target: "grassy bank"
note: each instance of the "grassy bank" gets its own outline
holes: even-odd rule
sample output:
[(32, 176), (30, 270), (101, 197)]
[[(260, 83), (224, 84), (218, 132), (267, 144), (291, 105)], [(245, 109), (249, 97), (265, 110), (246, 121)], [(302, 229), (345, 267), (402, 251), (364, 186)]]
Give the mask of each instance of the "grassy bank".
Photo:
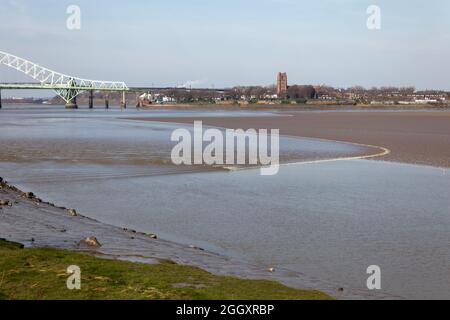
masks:
[[(245, 299), (290, 299), (294, 300), (303, 299), (330, 299), (327, 295), (318, 291), (300, 290), (292, 289), (273, 281), (257, 280), (247, 280), (230, 277), (215, 276), (200, 269), (192, 267), (178, 265), (168, 261), (152, 265), (96, 258), (88, 254), (48, 248), (40, 249), (24, 249), (18, 244), (0, 240), (0, 299), (108, 299)], [(68, 277), (66, 270), (69, 265), (78, 265), (81, 269), (81, 290), (67, 290), (66, 283)]]

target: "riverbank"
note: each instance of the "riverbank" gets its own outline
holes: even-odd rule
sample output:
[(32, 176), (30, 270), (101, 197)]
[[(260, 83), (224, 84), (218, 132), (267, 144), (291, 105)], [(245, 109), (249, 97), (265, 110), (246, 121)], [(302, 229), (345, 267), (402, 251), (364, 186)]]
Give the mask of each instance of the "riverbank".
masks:
[[(14, 245), (5, 241), (0, 241), (0, 269), (2, 273), (0, 281), (0, 299), (309, 299), (329, 299), (330, 295), (314, 290), (304, 290), (289, 288), (275, 281), (275, 277), (270, 274), (274, 271), (229, 260), (196, 247), (179, 245), (158, 239), (156, 235), (116, 227), (104, 224), (76, 213), (75, 209), (68, 209), (44, 202), (32, 193), (25, 193), (8, 184), (0, 179), (0, 237), (25, 245), (26, 249), (20, 250), (20, 245)], [(82, 281), (84, 290), (79, 291), (70, 291), (66, 289), (66, 268), (71, 265), (79, 265), (83, 271)], [(86, 244), (85, 239), (95, 237), (100, 246)], [(203, 271), (200, 266), (216, 275)]]
[[(425, 110), (436, 111), (450, 111), (450, 105), (442, 104), (444, 105), (422, 104), (402, 105), (382, 104), (372, 105), (358, 104), (354, 105), (346, 104), (269, 104), (271, 103), (263, 104), (210, 104), (206, 103), (200, 104), (177, 103), (175, 104), (156, 104), (140, 108), (144, 110), (158, 110), (162, 109), (175, 110), (196, 110), (227, 111), (248, 110), (253, 111), (262, 110), (271, 111), (269, 110), (286, 111), (376, 111), (386, 111), (390, 110), (399, 111), (421, 111)], [(121, 101), (118, 101), (115, 105), (119, 106)]]
[(375, 159), (415, 164), (420, 164), (441, 167), (450, 167), (450, 111), (379, 111), (370, 110), (366, 111), (334, 111), (330, 112), (288, 111), (279, 112), (276, 116), (238, 117), (214, 117), (214, 115), (205, 117), (173, 117), (169, 118), (159, 117), (133, 118), (137, 120), (179, 123), (191, 123), (202, 120), (205, 125), (223, 127), (235, 129), (240, 128), (246, 129), (250, 128), (261, 129), (280, 129), (280, 134), (311, 138), (317, 138), (362, 144), (382, 147), (391, 150), (390, 154)]
[[(15, 300), (59, 300), (63, 299), (88, 300), (120, 300), (124, 299), (139, 300), (225, 300), (233, 299), (242, 300), (250, 299), (255, 300), (325, 300), (331, 297), (317, 291), (300, 290), (289, 288), (273, 281), (261, 280), (246, 280), (233, 277), (215, 276), (198, 268), (180, 265), (169, 261), (161, 261), (155, 264), (134, 263), (125, 261), (100, 259), (91, 254), (48, 248), (24, 248), (19, 244), (6, 241), (0, 239), (0, 269), (2, 273), (0, 280), (0, 299)], [(75, 263), (81, 270), (81, 290), (67, 290), (66, 282), (68, 277), (67, 268)]]

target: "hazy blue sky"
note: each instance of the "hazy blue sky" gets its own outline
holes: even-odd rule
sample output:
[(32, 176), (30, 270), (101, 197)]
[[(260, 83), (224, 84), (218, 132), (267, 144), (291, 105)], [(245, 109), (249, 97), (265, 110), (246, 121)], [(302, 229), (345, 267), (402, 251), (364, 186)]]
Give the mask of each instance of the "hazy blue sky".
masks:
[[(0, 0), (0, 50), (18, 55), (58, 71), (83, 77), (106, 80), (124, 80), (130, 85), (176, 85), (191, 81), (198, 81), (198, 86), (266, 85), (274, 83), (277, 71), (288, 71), (289, 83), (349, 86), (414, 85), (418, 88), (435, 88), (450, 89), (450, 2), (446, 0), (318, 0), (314, 1), (292, 0), (166, 0), (162, 1), (62, 0)], [(69, 31), (66, 27), (66, 9), (71, 3), (81, 7), (81, 31)], [(367, 30), (367, 7), (372, 4), (380, 5), (382, 12), (382, 27), (380, 31)], [(0, 67), (4, 77), (14, 77), (12, 72), (4, 73), (5, 67)]]

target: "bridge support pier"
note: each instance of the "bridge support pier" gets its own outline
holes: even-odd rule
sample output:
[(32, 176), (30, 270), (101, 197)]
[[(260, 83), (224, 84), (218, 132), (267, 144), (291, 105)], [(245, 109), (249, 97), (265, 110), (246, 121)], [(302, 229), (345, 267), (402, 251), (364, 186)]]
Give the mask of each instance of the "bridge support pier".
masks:
[(142, 103), (140, 99), (139, 100), (139, 96), (137, 92), (136, 95), (136, 108), (138, 108), (142, 107)]
[(110, 95), (106, 94), (105, 99), (105, 109), (109, 109), (109, 96)]
[(1, 88), (0, 91), (0, 110), (2, 107), (2, 101)]
[(77, 109), (78, 107), (76, 97), (73, 98), (66, 103), (65, 108), (68, 109)]
[(127, 106), (126, 99), (126, 94), (124, 90), (122, 93), (122, 95), (121, 108), (125, 108), (125, 110)]
[(93, 90), (90, 90), (89, 93), (89, 109), (93, 109), (94, 105), (94, 97)]

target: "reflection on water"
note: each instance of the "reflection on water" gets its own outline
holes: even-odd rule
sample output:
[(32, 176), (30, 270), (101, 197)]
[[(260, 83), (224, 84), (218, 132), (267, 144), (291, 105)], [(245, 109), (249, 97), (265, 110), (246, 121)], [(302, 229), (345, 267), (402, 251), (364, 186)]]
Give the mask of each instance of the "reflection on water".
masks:
[[(91, 114), (90, 111), (60, 112), (48, 114), (34, 110), (27, 113), (22, 110), (3, 111), (1, 120), (2, 134), (1, 139), (3, 143), (0, 161), (20, 163), (42, 161), (51, 161), (61, 163), (88, 163), (116, 165), (157, 165), (159, 169), (163, 169), (165, 164), (169, 173), (177, 170), (171, 166), (170, 152), (175, 145), (170, 139), (172, 133), (176, 128), (184, 127), (192, 131), (193, 125), (187, 125), (160, 123), (152, 123), (122, 119), (117, 116), (129, 116), (138, 112), (133, 109), (125, 112), (118, 111), (112, 112), (97, 111)], [(337, 157), (348, 155), (359, 155), (378, 152), (372, 148), (365, 148), (349, 144), (315, 140), (283, 137), (280, 142), (280, 161), (289, 161), (312, 160)], [(138, 116), (155, 116), (154, 111), (141, 111)], [(177, 168), (190, 173), (193, 168)], [(181, 113), (180, 112), (165, 112), (168, 116)], [(186, 111), (182, 114), (190, 116), (196, 113)], [(241, 115), (237, 111), (234, 115)]]
[[(450, 291), (449, 269), (450, 253), (448, 248), (450, 229), (450, 176), (444, 169), (362, 160), (283, 166), (277, 176), (261, 177), (258, 170), (231, 172), (195, 172), (179, 174), (173, 166), (148, 161), (147, 157), (165, 158), (159, 152), (168, 148), (164, 138), (173, 126), (154, 123), (138, 123), (102, 116), (93, 118), (52, 116), (3, 113), (0, 121), (2, 128), (1, 142), (17, 157), (27, 157), (26, 161), (11, 163), (10, 155), (1, 152), (0, 173), (19, 186), (55, 203), (79, 209), (83, 214), (108, 223), (156, 233), (166, 239), (192, 244), (224, 254), (264, 265), (293, 270), (346, 287), (364, 288), (367, 279), (366, 268), (373, 264), (381, 266), (383, 292), (409, 298), (448, 298)], [(282, 153), (297, 157), (305, 153), (314, 158), (362, 151), (350, 145), (290, 138), (281, 143)], [(79, 162), (66, 161), (73, 156), (83, 160)], [(39, 147), (27, 149), (26, 144)], [(101, 163), (102, 155), (109, 160)]]

